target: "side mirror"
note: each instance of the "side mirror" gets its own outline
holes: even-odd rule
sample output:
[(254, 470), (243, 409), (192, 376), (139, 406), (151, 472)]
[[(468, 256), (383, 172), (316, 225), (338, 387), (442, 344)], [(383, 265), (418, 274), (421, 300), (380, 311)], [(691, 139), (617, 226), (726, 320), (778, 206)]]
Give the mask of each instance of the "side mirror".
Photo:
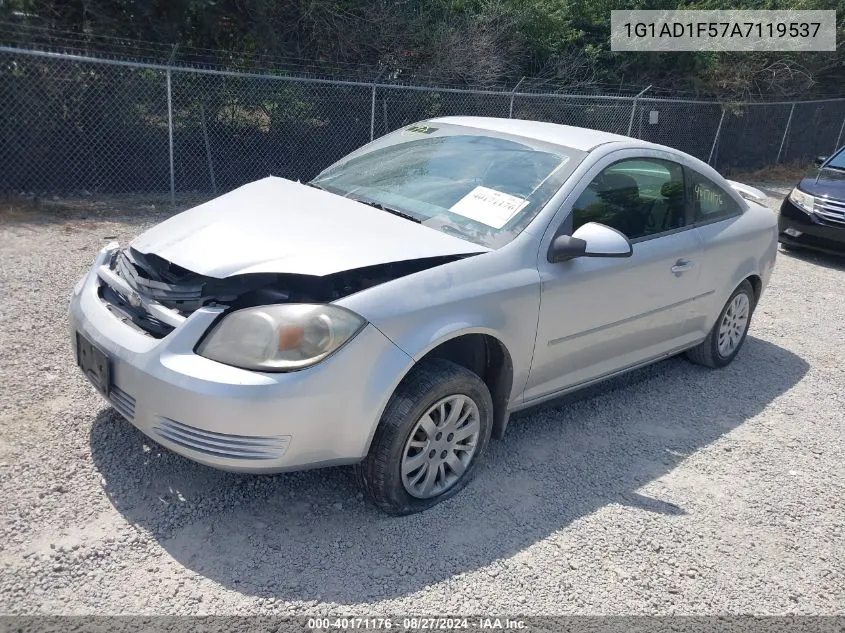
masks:
[(827, 160), (828, 156), (817, 156), (814, 161), (815, 165), (820, 166)]
[(593, 222), (588, 222), (575, 231), (572, 236), (560, 235), (553, 239), (548, 252), (548, 260), (552, 263), (560, 262), (583, 256), (590, 257), (630, 257), (633, 253), (632, 244), (624, 234), (608, 226)]

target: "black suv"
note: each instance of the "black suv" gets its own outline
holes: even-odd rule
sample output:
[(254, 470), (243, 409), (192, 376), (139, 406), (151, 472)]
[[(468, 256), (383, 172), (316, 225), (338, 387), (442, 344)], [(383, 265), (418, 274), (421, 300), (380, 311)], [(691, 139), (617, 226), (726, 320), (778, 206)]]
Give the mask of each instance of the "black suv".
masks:
[(779, 221), (779, 240), (785, 248), (802, 247), (839, 254), (845, 254), (845, 146), (829, 157), (817, 157), (816, 168), (801, 180), (781, 205)]

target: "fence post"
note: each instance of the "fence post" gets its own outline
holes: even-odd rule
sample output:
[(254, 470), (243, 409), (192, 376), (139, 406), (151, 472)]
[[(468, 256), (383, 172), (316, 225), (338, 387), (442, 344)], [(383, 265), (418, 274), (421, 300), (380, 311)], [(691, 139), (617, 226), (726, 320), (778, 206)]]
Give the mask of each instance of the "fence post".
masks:
[(787, 137), (791, 122), (795, 106), (795, 104), (793, 101), (790, 111), (789, 116), (787, 121), (782, 139), (776, 160), (777, 165), (780, 161), (780, 160), (784, 145)]
[(843, 133), (843, 130), (845, 130), (845, 115), (843, 115), (843, 119), (837, 139), (835, 146), (833, 149), (834, 154), (839, 148), (840, 146), (840, 141), (842, 137)]
[(383, 106), (383, 124), (384, 134), (387, 134), (389, 132), (388, 115), (388, 110), (386, 98), (382, 100)]
[(376, 88), (378, 80), (380, 79), (385, 69), (382, 69), (375, 78), (372, 83), (371, 102), (371, 111), (370, 134), (370, 141), (374, 140), (375, 111), (376, 97)]
[(171, 205), (175, 205), (175, 181), (174, 158), (173, 124), (172, 107), (171, 71), (178, 47), (178, 43), (173, 45), (167, 64), (166, 73), (167, 102), (168, 110), (168, 130), (169, 152), (170, 190), (170, 195)]
[(629, 124), (627, 132), (627, 136), (631, 135), (633, 123), (638, 103), (638, 99), (647, 91), (653, 86), (649, 85), (635, 96), (633, 100), (632, 109), (629, 121)]
[(717, 128), (711, 148), (707, 163), (710, 165), (720, 134), (721, 129), (725, 115), (725, 109), (726, 108), (722, 107), (720, 119)]
[(210, 145), (205, 114), (204, 105), (200, 103), (201, 122), (207, 157), (209, 171), (213, 194), (217, 195), (217, 188)]
[(376, 86), (374, 81), (372, 88), (371, 99), (371, 111), (370, 134), (370, 141), (374, 141), (374, 123), (375, 113), (376, 91)]
[(516, 91), (524, 80), (525, 78), (524, 75), (514, 87), (511, 92), (509, 110), (509, 118), (513, 118), (514, 95)]
[(167, 100), (168, 118), (169, 161), (170, 183), (170, 195), (171, 205), (175, 205), (175, 184), (174, 161), (173, 121), (172, 112), (171, 70), (167, 67), (166, 74)]

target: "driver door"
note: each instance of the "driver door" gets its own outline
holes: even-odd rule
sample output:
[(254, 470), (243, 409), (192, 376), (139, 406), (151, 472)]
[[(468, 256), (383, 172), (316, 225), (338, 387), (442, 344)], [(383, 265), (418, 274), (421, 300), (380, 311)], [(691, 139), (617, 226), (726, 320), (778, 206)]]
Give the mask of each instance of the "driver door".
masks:
[[(698, 300), (703, 251), (701, 241), (690, 220), (686, 202), (683, 167), (657, 151), (623, 150), (601, 159), (564, 203), (542, 241), (537, 263), (541, 281), (541, 302), (535, 351), (525, 394), (525, 404), (668, 354), (692, 343), (699, 335), (692, 325), (693, 303)], [(555, 235), (572, 233), (580, 226), (592, 220), (619, 230), (632, 242), (633, 254), (627, 258), (581, 257), (558, 263), (548, 262), (548, 248)]]

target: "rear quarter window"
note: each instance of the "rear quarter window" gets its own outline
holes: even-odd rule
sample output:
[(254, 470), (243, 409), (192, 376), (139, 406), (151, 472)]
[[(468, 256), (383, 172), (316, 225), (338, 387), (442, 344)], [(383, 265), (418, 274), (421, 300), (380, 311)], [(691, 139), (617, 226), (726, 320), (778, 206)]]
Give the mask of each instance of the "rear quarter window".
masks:
[(696, 172), (690, 171), (690, 198), (692, 206), (694, 221), (702, 223), (710, 222), (737, 216), (742, 213), (742, 208), (729, 193), (707, 178)]

